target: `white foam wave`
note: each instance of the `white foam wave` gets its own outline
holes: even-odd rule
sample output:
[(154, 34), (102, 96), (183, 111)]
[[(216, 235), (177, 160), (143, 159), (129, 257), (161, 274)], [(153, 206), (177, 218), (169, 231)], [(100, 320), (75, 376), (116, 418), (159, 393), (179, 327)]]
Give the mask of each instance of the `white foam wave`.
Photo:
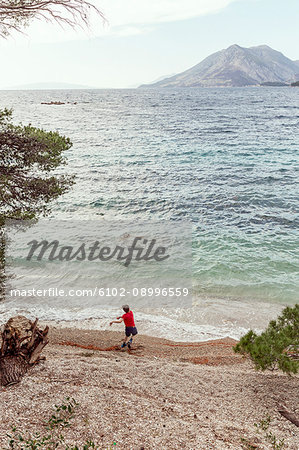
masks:
[[(260, 331), (267, 326), (268, 322), (279, 314), (284, 305), (261, 303), (245, 303), (240, 301), (216, 300), (198, 300), (194, 306), (190, 308), (140, 310), (131, 305), (135, 313), (136, 325), (140, 334), (170, 339), (176, 341), (192, 342), (209, 340), (227, 337), (238, 339), (251, 328)], [(119, 308), (111, 307), (74, 307), (42, 305), (32, 301), (28, 303), (14, 300), (0, 304), (0, 322), (5, 323), (12, 315), (24, 315), (32, 319), (38, 317), (43, 322), (60, 327), (67, 327), (85, 329), (111, 330), (108, 323), (122, 312)], [(123, 325), (115, 325), (113, 331), (123, 331)]]

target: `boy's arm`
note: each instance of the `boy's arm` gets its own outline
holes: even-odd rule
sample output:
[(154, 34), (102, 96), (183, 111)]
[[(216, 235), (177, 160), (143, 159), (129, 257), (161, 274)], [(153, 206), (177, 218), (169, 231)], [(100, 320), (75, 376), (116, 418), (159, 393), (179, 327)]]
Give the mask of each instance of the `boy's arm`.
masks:
[(123, 319), (121, 316), (120, 318), (116, 318), (120, 320), (115, 320), (110, 322), (110, 326), (114, 323), (120, 323), (124, 320)]

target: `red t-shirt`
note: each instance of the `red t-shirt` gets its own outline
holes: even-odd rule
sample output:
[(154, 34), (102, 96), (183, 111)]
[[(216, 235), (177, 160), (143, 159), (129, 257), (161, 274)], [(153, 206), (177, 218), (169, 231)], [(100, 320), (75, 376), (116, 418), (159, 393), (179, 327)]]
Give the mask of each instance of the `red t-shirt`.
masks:
[(134, 312), (130, 311), (129, 312), (124, 314), (122, 317), (124, 321), (126, 327), (135, 327), (135, 325), (133, 313)]

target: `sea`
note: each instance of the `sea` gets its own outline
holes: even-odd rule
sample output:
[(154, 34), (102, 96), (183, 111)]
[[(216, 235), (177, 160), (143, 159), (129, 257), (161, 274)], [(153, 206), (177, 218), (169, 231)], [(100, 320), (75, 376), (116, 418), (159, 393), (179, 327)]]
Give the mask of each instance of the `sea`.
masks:
[[(136, 223), (190, 223), (192, 230), (192, 304), (163, 307), (154, 304), (145, 307), (127, 298), (134, 311), (140, 333), (181, 341), (201, 341), (229, 336), (237, 339), (250, 328), (259, 332), (288, 305), (298, 303), (299, 281), (298, 185), (299, 115), (299, 89), (288, 87), (252, 87), (248, 88), (134, 89), (90, 90), (0, 91), (0, 108), (13, 108), (14, 123), (31, 124), (69, 137), (74, 145), (67, 153), (67, 164), (59, 172), (76, 174), (76, 185), (53, 204), (49, 220), (78, 221), (103, 221), (111, 223), (130, 221)], [(74, 305), (49, 298), (43, 301), (23, 298), (0, 303), (0, 321), (4, 322), (11, 314), (23, 314), (65, 326), (74, 326), (89, 329), (109, 329), (109, 320), (121, 312), (115, 305), (104, 308), (91, 300)], [(46, 103), (63, 102), (59, 105)]]

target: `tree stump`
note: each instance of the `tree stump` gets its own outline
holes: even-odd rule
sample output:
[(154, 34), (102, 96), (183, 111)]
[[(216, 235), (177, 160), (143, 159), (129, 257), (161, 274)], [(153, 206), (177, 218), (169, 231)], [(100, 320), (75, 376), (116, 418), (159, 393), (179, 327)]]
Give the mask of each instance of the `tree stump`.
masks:
[(17, 316), (10, 319), (4, 326), (2, 330), (2, 342), (0, 352), (0, 385), (6, 386), (20, 382), (30, 367), (38, 363), (41, 358), (40, 356), (43, 349), (48, 343), (48, 337), (49, 327), (42, 330), (37, 327), (38, 319), (33, 322), (23, 316)]

